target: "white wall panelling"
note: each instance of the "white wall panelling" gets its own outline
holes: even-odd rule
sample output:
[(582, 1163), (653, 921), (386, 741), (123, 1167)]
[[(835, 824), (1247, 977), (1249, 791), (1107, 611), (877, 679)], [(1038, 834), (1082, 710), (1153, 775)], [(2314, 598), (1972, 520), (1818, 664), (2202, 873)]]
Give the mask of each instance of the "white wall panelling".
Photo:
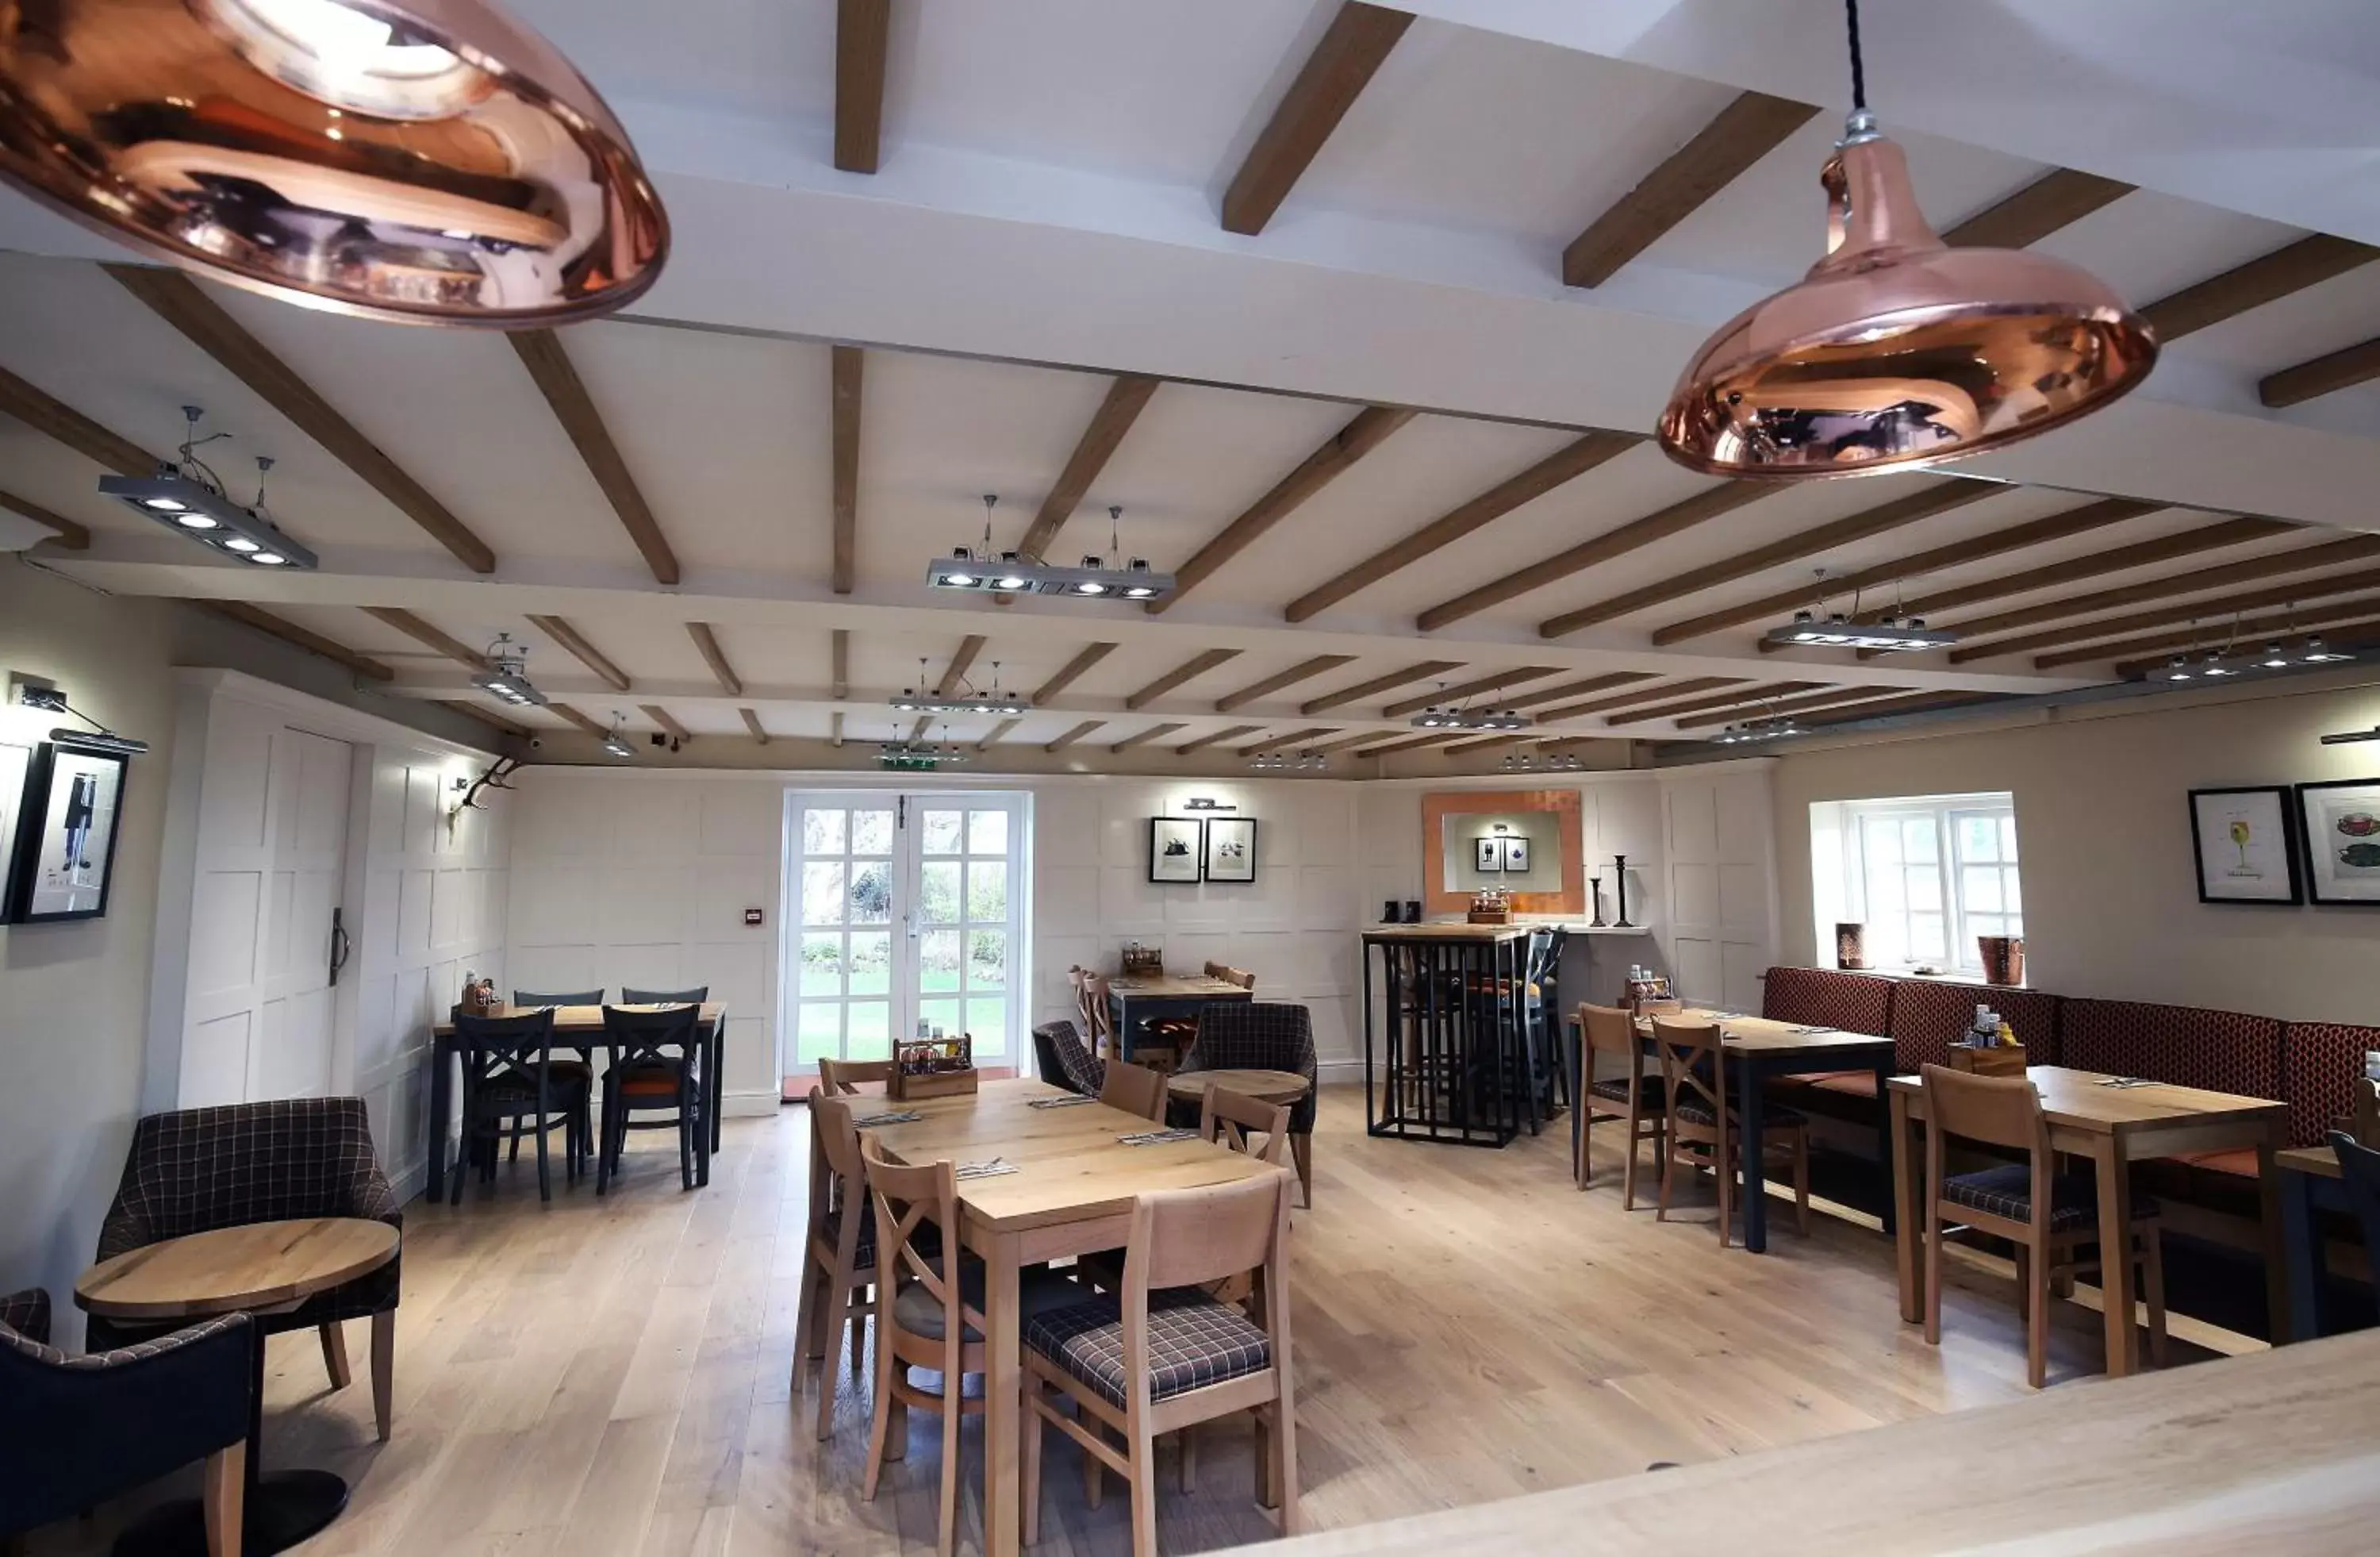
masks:
[(1659, 785), (1669, 910), (1659, 932), (1677, 991), (1685, 999), (1746, 1012), (1761, 1008), (1761, 975), (1776, 959), (1779, 920), (1771, 791), (1770, 760), (1663, 771)]

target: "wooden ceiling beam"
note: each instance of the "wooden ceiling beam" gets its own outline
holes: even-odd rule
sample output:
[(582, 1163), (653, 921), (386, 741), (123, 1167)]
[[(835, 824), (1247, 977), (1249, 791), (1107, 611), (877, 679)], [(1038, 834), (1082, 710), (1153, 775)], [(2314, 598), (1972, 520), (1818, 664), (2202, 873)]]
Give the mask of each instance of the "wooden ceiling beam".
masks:
[(2265, 376), (2259, 383), (2259, 398), (2265, 407), (2277, 408), (2289, 407), (2380, 377), (2380, 337), (2375, 337)]
[(1266, 533), (1411, 420), (1416, 412), (1397, 407), (1369, 407), (1363, 410), (1175, 570), (1175, 590), (1167, 598), (1148, 602), (1145, 610), (1157, 615)]
[(912, 744), (925, 739), (932, 722), (932, 716), (919, 716), (912, 724), (905, 739)]
[[(2060, 599), (1950, 625), (1968, 637), (1983, 637), (2126, 607), (2176, 599), (2259, 579), (2279, 578), (2380, 559), (2380, 536), (2359, 536)], [(2282, 589), (2281, 598), (2294, 598), (2293, 591), (2310, 596), (2338, 591), (2317, 577)], [(2004, 645), (1982, 649), (1963, 645), (1949, 655), (1954, 663), (2008, 651)], [(2221, 609), (2220, 602), (2193, 609)]]
[(1342, 690), (1302, 703), (1298, 712), (1305, 716), (1312, 716), (1405, 685), (1463, 668), (1463, 663), (1431, 661), (1383, 675)]
[(935, 696), (947, 699), (953, 696), (965, 682), (971, 668), (986, 643), (984, 635), (966, 635), (935, 688)]
[(1022, 718), (1011, 717), (999, 720), (976, 744), (978, 750), (985, 750), (1002, 739), (1023, 723)]
[[(1759, 709), (1763, 714), (1792, 715), (1897, 695), (1903, 689), (1888, 687), (1863, 686), (1837, 687), (1803, 697), (1779, 699)], [(1739, 704), (1674, 721), (1681, 730), (1730, 723), (1752, 712), (1751, 705)]]
[(374, 606), (363, 608), (366, 614), (403, 633), (433, 651), (471, 669), (482, 671), (490, 669), (490, 662), (484, 655), (431, 625), (417, 614), (407, 609)]
[(838, 0), (836, 33), (833, 165), (841, 171), (873, 175), (880, 167), (892, 0)]
[(1774, 484), (1755, 481), (1732, 481), (1715, 486), (1423, 611), (1415, 621), (1420, 631), (1436, 630), (1713, 519), (1778, 491)]
[[(1943, 590), (1909, 600), (1900, 609), (1902, 614), (1931, 614), (1966, 605), (2257, 541), (2299, 530), (2301, 527), (2267, 519), (2232, 518), (2175, 534), (2093, 553), (1994, 579)], [(1872, 620), (1890, 606), (1861, 613), (1861, 620)]]
[(505, 332), (505, 336), (658, 583), (676, 585), (682, 577), (679, 562), (556, 332), (541, 329)]
[(568, 703), (552, 702), (547, 705), (550, 712), (584, 732), (600, 739), (609, 736), (611, 730)]
[(1560, 264), (1565, 286), (1589, 288), (1599, 286), (1811, 120), (1819, 111), (1816, 106), (1747, 91), (1738, 95), (1713, 119), (1565, 247)]
[(1520, 744), (1536, 738), (1524, 733), (1504, 733), (1474, 737), (1451, 742), (1442, 748), (1447, 755), (1465, 754), (1474, 751)]
[(1291, 685), (1341, 667), (1354, 661), (1357, 656), (1350, 654), (1326, 654), (1314, 657), (1219, 699), (1214, 705), (1217, 712), (1228, 712)]
[(829, 742), (831, 746), (839, 748), (845, 744), (845, 714), (838, 710), (831, 715)]
[(1953, 479), (1700, 568), (1686, 570), (1604, 601), (1554, 616), (1538, 625), (1540, 636), (1551, 639), (1640, 611), (1910, 525), (2008, 490), (1996, 483)]
[(1242, 651), (1236, 649), (1210, 649), (1201, 652), (1128, 696), (1125, 699), (1126, 710), (1137, 711), (1168, 692), (1206, 673), (1239, 656)]
[(861, 347), (837, 345), (831, 349), (832, 590), (836, 594), (850, 594), (855, 588), (856, 557), (856, 511), (863, 408), (864, 354)]
[[(1846, 575), (1828, 578), (1823, 588), (1832, 595), (1888, 586), (1945, 568), (2065, 539), (2155, 511), (2158, 505), (2120, 500), (2106, 500), (1982, 536), (1970, 538)], [(1655, 646), (1666, 646), (1779, 614), (1810, 604), (1814, 589), (1803, 586), (1660, 627), (1651, 635)]]
[(21, 378), (0, 369), (0, 410), (106, 468), (126, 476), (147, 477), (155, 473), (161, 462), (138, 445), (79, 413)]
[[(307, 436), (376, 491), (477, 574), (492, 573), (496, 566), (493, 551), (182, 272), (143, 265), (108, 263), (101, 267), (123, 287), (249, 387)], [(149, 475), (154, 462), (127, 474)]]
[(1080, 723), (1044, 746), (1045, 752), (1055, 753), (1073, 744), (1103, 726), (1106, 721), (1099, 719), (1091, 719)]
[(342, 665), (373, 681), (391, 682), (396, 677), (394, 669), (382, 662), (362, 654), (303, 626), (246, 602), (232, 601), (198, 602), (219, 614)]
[(2035, 668), (2052, 668), (2105, 658), (2105, 651), (2097, 648), (2068, 648), (2177, 626), (2205, 627), (2226, 632), (2248, 612), (2277, 607), (2299, 611), (2310, 622), (2318, 612), (2336, 608), (2316, 603), (2330, 597), (2380, 590), (2380, 569), (2362, 570), (2289, 582), (2235, 595), (2200, 601), (2119, 618), (2105, 619), (2007, 640), (1978, 649), (1970, 659), (2045, 650), (2062, 651), (2035, 659)]
[(1148, 375), (1126, 374), (1116, 377), (1016, 549), (1024, 555), (1046, 560), (1044, 553), (1085, 498), (1086, 494), (1152, 397), (1161, 381)]
[(1117, 648), (1118, 644), (1111, 642), (1094, 642), (1085, 648), (1031, 694), (1031, 701), (1037, 705), (1045, 704), (1090, 670)]
[(1150, 726), (1111, 745), (1109, 748), (1111, 754), (1120, 754), (1144, 743), (1175, 733), (1186, 727), (1184, 722), (1168, 722)]
[(1664, 687), (1642, 687), (1608, 697), (1540, 710), (1535, 717), (1539, 724), (1589, 715), (1707, 690), (1747, 685), (1747, 677), (1699, 677), (1673, 682)]
[(1809, 681), (1786, 681), (1760, 686), (1741, 687), (1714, 695), (1695, 698), (1680, 702), (1641, 707), (1607, 716), (1606, 725), (1617, 726), (1703, 712), (1717, 709), (1740, 710), (1757, 705), (1763, 698), (1781, 697), (1812, 690), (1825, 683)]
[(1516, 711), (1587, 696), (1597, 692), (1658, 678), (1658, 673), (1628, 672), (1608, 674), (1500, 699), (1502, 706)]
[(524, 740), (532, 738), (534, 733), (528, 727), (506, 718), (472, 700), (461, 699), (432, 699), (440, 705), (489, 726), (511, 737)]
[(2002, 200), (1954, 225), (1941, 235), (1946, 244), (1955, 247), (2023, 249), (2134, 190), (2135, 186), (2070, 168), (2055, 168)]
[(832, 696), (838, 700), (847, 699), (849, 691), (849, 661), (850, 633), (848, 629), (837, 628), (831, 633), (831, 659)]
[(2020, 694), (1973, 691), (1949, 691), (1945, 692), (1913, 692), (1840, 709), (1830, 716), (1801, 722), (1813, 730), (1821, 729), (1871, 718), (2006, 701)]
[(1508, 513), (1551, 492), (1642, 442), (1636, 435), (1597, 432), (1590, 432), (1298, 598), (1284, 609), (1285, 618), (1293, 624), (1304, 620), (1462, 539)]
[(741, 697), (744, 685), (731, 667), (711, 625), (698, 622), (686, 624), (688, 633), (719, 685), (731, 697)]
[(91, 541), (91, 532), (86, 527), (13, 493), (0, 491), (0, 508), (6, 508), (52, 531), (55, 543), (68, 550), (88, 550)]
[(1371, 742), (1379, 738), (1382, 733), (1376, 730), (1363, 730), (1344, 735), (1336, 739), (1316, 743), (1303, 749), (1321, 756)]
[(739, 707), (738, 712), (740, 718), (754, 740), (760, 746), (768, 746), (772, 738), (763, 724), (756, 710), (749, 707)]
[(1208, 733), (1172, 748), (1176, 756), (1188, 755), (1214, 745), (1260, 732), (1265, 726), (1252, 724), (1236, 725)]
[(1318, 736), (1333, 734), (1339, 726), (1322, 726), (1298, 729), (1281, 736), (1268, 737), (1237, 749), (1236, 754), (1242, 757), (1250, 757), (1265, 751), (1304, 749), (1303, 743)]
[(631, 679), (570, 624), (557, 616), (528, 614), (526, 619), (580, 662), (615, 691), (627, 692), (632, 688)]
[(1463, 684), (1390, 703), (1383, 709), (1383, 718), (1397, 719), (1429, 707), (1461, 703), (1474, 697), (1491, 697), (1512, 685), (1558, 674), (1562, 666), (1523, 666), (1503, 669)]
[(1460, 732), (1451, 733), (1441, 730), (1416, 736), (1396, 737), (1382, 744), (1365, 747), (1355, 750), (1353, 755), (1361, 758), (1375, 758), (1446, 744), (1460, 737)]
[(1229, 184), (1221, 203), (1221, 225), (1226, 231), (1245, 236), (1259, 235), (1415, 18), (1407, 12), (1355, 0), (1343, 0), (1319, 42), (1305, 61)]
[(2357, 268), (2380, 257), (2380, 248), (2317, 232), (2146, 305), (2139, 310), (2164, 345)]
[(651, 704), (639, 704), (639, 711), (654, 723), (662, 732), (680, 744), (694, 738), (692, 733), (662, 706)]

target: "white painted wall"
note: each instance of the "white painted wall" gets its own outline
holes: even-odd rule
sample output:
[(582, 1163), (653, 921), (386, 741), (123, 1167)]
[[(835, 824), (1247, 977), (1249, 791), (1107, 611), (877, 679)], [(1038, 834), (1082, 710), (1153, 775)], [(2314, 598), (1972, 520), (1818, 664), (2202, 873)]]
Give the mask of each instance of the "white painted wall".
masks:
[(1685, 1000), (1756, 1012), (1762, 1002), (1761, 975), (1779, 957), (1779, 896), (1769, 761), (1756, 760), (1661, 772), (1659, 782), (1669, 911), (1661, 938), (1676, 991)]

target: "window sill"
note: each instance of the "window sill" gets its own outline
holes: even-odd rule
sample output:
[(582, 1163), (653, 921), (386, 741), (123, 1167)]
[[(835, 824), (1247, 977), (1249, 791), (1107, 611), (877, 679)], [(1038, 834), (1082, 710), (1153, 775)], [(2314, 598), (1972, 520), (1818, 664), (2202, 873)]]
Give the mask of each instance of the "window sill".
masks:
[(2029, 985), (2022, 983), (2009, 985), (1989, 983), (1980, 972), (1954, 971), (1922, 973), (1909, 967), (1879, 967), (1858, 970), (1880, 977), (1914, 979), (1983, 989), (2028, 989)]

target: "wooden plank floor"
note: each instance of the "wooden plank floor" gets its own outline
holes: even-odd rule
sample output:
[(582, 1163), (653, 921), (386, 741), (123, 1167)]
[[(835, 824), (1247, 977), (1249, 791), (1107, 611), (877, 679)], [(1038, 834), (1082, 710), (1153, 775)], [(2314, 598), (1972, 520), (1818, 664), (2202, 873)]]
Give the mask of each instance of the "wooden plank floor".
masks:
[[(1706, 1186), (1682, 1199), (1682, 1222), (1620, 1210), (1616, 1151), (1597, 1154), (1609, 1188), (1572, 1189), (1564, 1137), (1523, 1138), (1502, 1152), (1366, 1138), (1358, 1091), (1327, 1089), (1316, 1148), (1318, 1209), (1295, 1213), (1293, 1258), (1301, 1484), (1309, 1528), (1347, 1526), (1796, 1441), (2024, 1395), (2022, 1334), (2010, 1282), (1964, 1265), (1952, 1268), (1940, 1349), (1898, 1321), (1890, 1243), (1873, 1231), (1821, 1215), (1805, 1241), (1780, 1207), (1768, 1257), (1718, 1248)], [(585, 1186), (540, 1208), (528, 1162), (455, 1208), (408, 1207), (394, 1441), (373, 1441), (361, 1326), (354, 1327), (357, 1383), (332, 1395), (311, 1335), (277, 1337), (270, 1357), (266, 1464), (337, 1469), (356, 1486), (350, 1509), (308, 1553), (444, 1557), (926, 1552), (933, 1549), (939, 1442), (934, 1417), (913, 1414), (910, 1449), (872, 1505), (860, 1500), (868, 1401), (846, 1373), (832, 1439), (814, 1439), (815, 1395), (789, 1395), (807, 1157), (806, 1111), (789, 1107), (773, 1118), (732, 1121), (709, 1188), (685, 1195), (662, 1136), (633, 1147), (626, 1183), (601, 1201)], [(1223, 1423), (1201, 1429), (1197, 1491), (1175, 1492), (1168, 1456), (1159, 1529), (1166, 1551), (1208, 1550), (1272, 1533), (1254, 1503), (1249, 1431)], [(1128, 1552), (1127, 1501), (1114, 1486), (1100, 1514), (1085, 1510), (1075, 1454), (1052, 1434), (1040, 1553)], [(2052, 1388), (2100, 1367), (2095, 1316), (2058, 1304), (2052, 1346)], [(102, 1551), (131, 1504), (38, 1537), (33, 1553)], [(965, 1426), (962, 1546), (979, 1549), (980, 1426)]]

